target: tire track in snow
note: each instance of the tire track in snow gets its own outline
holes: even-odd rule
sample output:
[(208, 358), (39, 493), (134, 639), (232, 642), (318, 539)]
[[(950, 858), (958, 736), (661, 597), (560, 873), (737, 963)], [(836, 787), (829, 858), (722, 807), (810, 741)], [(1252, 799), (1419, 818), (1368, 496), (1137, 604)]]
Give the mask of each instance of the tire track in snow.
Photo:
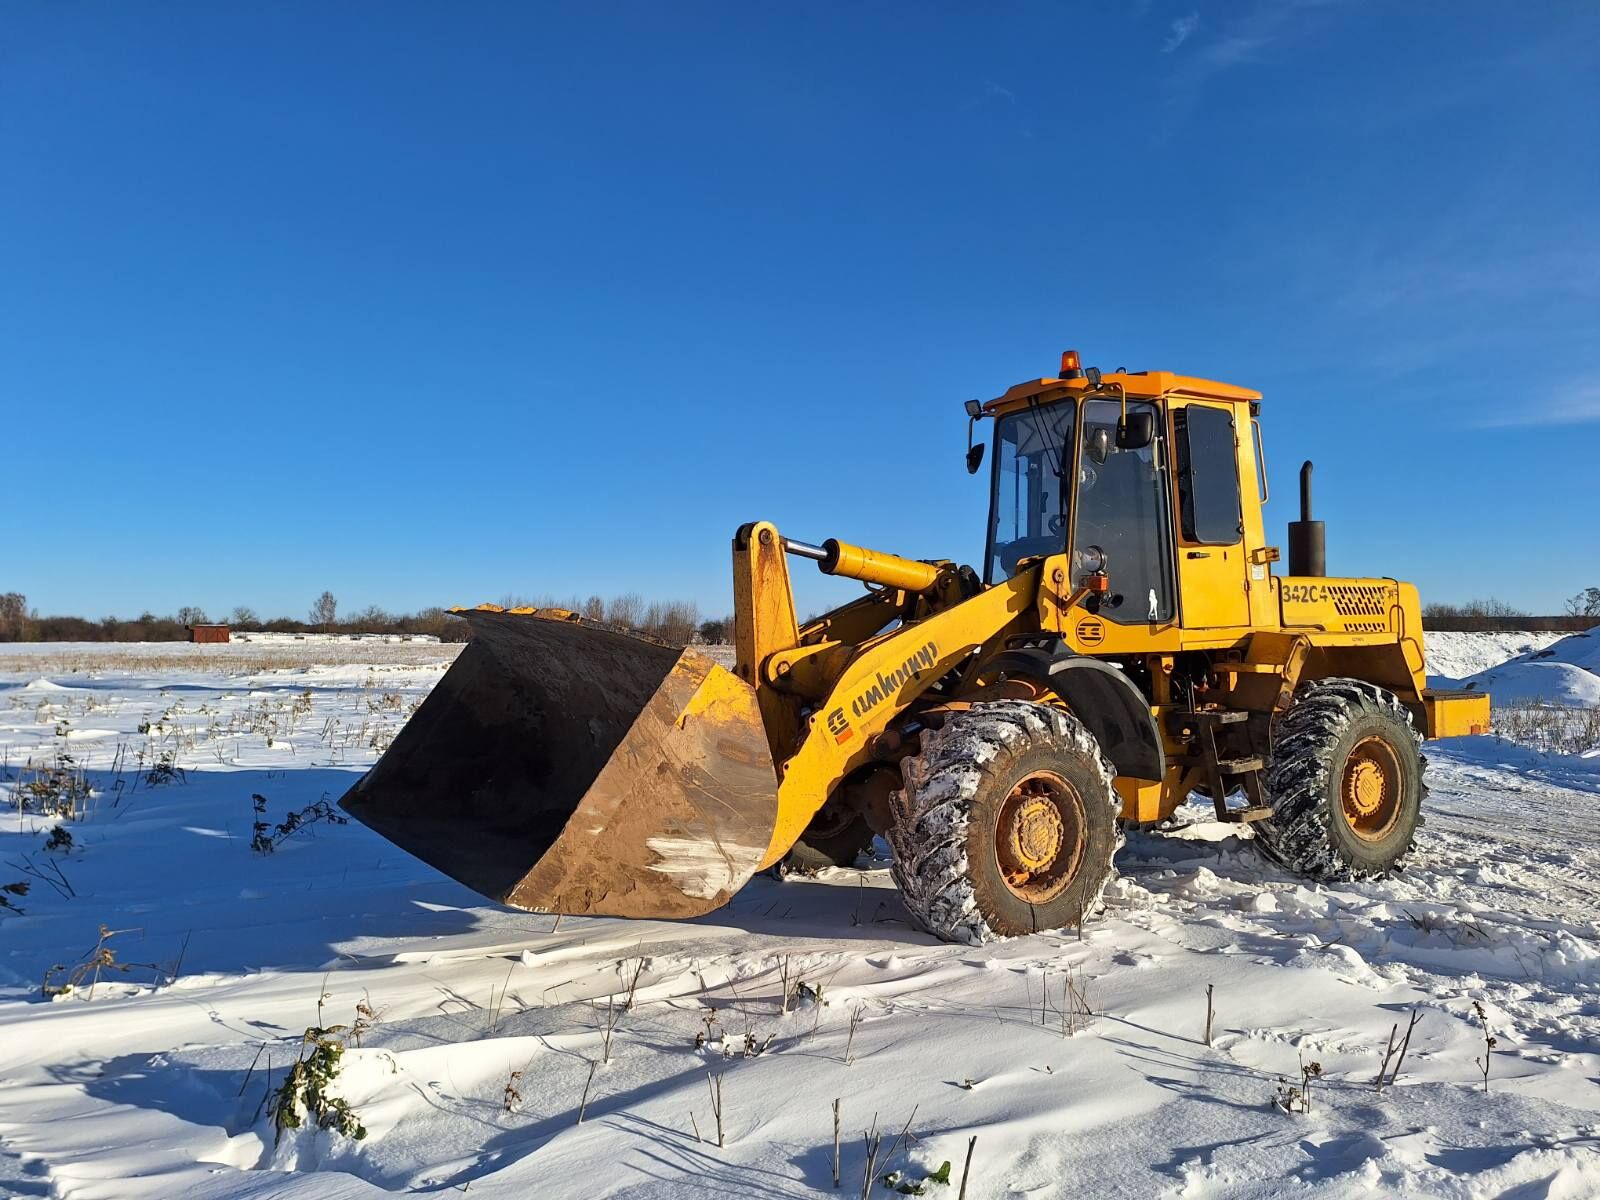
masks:
[(1531, 774), (1510, 766), (1489, 766), (1430, 748), (1430, 800), (1420, 846), (1423, 856), (1461, 869), (1473, 864), (1506, 877), (1495, 883), (1465, 885), (1492, 887), (1498, 907), (1539, 918), (1575, 924), (1600, 907), (1600, 840), (1595, 837), (1600, 806), (1600, 776), (1591, 785), (1581, 772), (1557, 769)]

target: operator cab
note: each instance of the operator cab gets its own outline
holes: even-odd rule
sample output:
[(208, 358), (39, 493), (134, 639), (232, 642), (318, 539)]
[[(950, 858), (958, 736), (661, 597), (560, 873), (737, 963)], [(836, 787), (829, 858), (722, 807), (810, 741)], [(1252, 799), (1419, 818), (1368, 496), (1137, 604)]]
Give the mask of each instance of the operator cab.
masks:
[[(1177, 616), (1177, 551), (1182, 545), (1237, 545), (1244, 535), (1235, 449), (1234, 403), (1254, 401), (1256, 392), (1160, 372), (1102, 374), (1079, 369), (1075, 352), (1066, 353), (1060, 377), (1021, 384), (980, 408), (996, 419), (984, 583), (991, 584), (1014, 575), (1027, 561), (1068, 552), (1073, 585), (1098, 572), (1107, 575), (1109, 589), (1090, 597), (1085, 605), (1106, 620), (1122, 624), (1171, 623)], [(1210, 550), (1185, 550), (1192, 559), (1210, 558)], [(1181, 524), (1182, 538), (1174, 537), (1174, 521)]]

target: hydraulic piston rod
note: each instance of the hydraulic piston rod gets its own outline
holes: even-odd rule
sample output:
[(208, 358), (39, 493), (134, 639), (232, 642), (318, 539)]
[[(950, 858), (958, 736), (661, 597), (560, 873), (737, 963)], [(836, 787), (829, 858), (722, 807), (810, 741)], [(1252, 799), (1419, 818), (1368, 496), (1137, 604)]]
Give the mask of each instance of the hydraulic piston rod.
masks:
[(785, 538), (784, 546), (787, 553), (817, 561), (823, 573), (857, 579), (865, 582), (912, 592), (924, 592), (934, 588), (941, 570), (934, 565), (829, 539), (820, 546)]

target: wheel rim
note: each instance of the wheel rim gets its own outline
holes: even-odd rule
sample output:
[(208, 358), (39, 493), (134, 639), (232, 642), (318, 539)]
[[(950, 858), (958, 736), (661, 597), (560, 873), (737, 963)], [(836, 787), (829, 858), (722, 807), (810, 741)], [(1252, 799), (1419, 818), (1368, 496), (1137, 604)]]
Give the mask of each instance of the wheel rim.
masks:
[(1340, 787), (1341, 806), (1346, 823), (1357, 836), (1366, 841), (1381, 841), (1397, 823), (1402, 808), (1403, 782), (1398, 755), (1386, 740), (1374, 735), (1359, 742), (1351, 751), (1344, 766)]
[(1015, 784), (1001, 807), (997, 822), (996, 845), (1001, 877), (1012, 894), (1027, 903), (1037, 905), (1055, 898), (1070, 884), (1082, 862), (1086, 821), (1083, 800), (1075, 788), (1054, 772), (1034, 772)]

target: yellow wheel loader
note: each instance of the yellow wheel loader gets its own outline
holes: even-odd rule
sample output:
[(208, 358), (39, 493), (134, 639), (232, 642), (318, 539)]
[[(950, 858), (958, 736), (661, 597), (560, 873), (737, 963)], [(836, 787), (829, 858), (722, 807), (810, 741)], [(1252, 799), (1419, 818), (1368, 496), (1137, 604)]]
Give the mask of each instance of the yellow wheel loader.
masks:
[[(707, 655), (553, 609), (461, 609), (473, 639), (378, 763), (341, 801), (346, 810), (411, 853), (491, 899), (538, 912), (678, 918), (712, 912), (764, 867), (851, 862), (875, 832), (891, 844), (894, 873), (912, 916), (933, 935), (968, 942), (1078, 924), (1098, 903), (1125, 822), (1160, 822), (1196, 792), (1211, 800), (1217, 819), (1251, 825), (1255, 844), (1285, 868), (1321, 879), (1369, 877), (1398, 867), (1412, 846), (1424, 795), (1420, 739), (1486, 731), (1488, 697), (1427, 689), (1418, 591), (1391, 578), (1327, 578), (1322, 524), (1310, 516), (1310, 463), (1301, 470), (1301, 519), (1289, 525), (1287, 572), (1262, 528), (1267, 489), (1256, 391), (1160, 371), (1099, 373), (1068, 351), (1056, 376), (1021, 383), (990, 402), (969, 401), (968, 472), (980, 470), (987, 444), (972, 439), (979, 421), (993, 421), (988, 536), (980, 571), (948, 560), (917, 561), (832, 540), (815, 545), (787, 538), (766, 521), (742, 526), (732, 544), (737, 663), (731, 673)], [(804, 625), (797, 621), (789, 575), (793, 558), (866, 585), (862, 596)]]

